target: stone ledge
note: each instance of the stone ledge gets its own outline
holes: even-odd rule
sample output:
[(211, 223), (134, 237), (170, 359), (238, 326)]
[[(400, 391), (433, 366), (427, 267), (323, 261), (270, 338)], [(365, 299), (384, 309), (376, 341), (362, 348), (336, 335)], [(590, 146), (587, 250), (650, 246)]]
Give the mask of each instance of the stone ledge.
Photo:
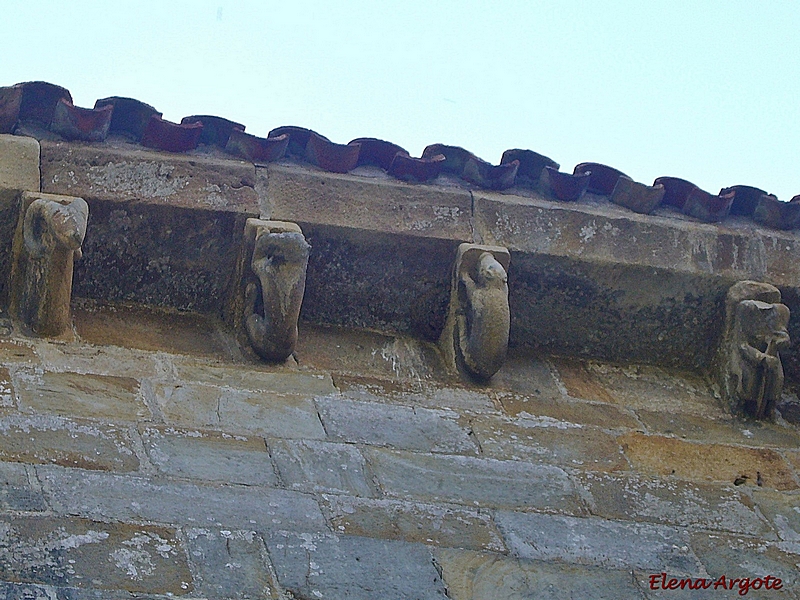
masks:
[(729, 218), (723, 224), (712, 225), (670, 215), (666, 209), (659, 215), (641, 215), (607, 203), (592, 202), (572, 203), (555, 202), (538, 195), (526, 197), (475, 191), (475, 236), (484, 243), (504, 246), (517, 252), (575, 258), (584, 261), (642, 266), (700, 275), (717, 276), (733, 280), (753, 279), (766, 281), (777, 286), (799, 286), (800, 278), (800, 233), (762, 228), (749, 221)]
[(472, 242), (472, 228), (471, 224), (472, 200), (470, 192), (464, 188), (409, 184), (390, 179), (335, 174), (300, 166), (281, 164), (270, 164), (268, 168), (267, 196), (272, 213), (270, 218), (308, 223), (340, 226), (421, 237), (433, 237)]
[(118, 202), (134, 201), (206, 210), (236, 212), (255, 215), (259, 213), (257, 195), (255, 189), (255, 167), (250, 163), (191, 155), (181, 155), (96, 145), (42, 141), (41, 163), (43, 192), (79, 196), (88, 200), (108, 200)]

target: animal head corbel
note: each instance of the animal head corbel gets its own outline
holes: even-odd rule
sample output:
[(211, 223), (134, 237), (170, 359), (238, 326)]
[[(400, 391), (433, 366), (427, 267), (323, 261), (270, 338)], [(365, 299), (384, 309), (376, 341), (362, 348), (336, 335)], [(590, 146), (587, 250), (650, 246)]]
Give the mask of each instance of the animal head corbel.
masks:
[(49, 251), (65, 251), (75, 253), (74, 258), (81, 258), (81, 246), (85, 237), (88, 218), (88, 204), (81, 198), (74, 198), (68, 202), (62, 202), (40, 198), (31, 203), (26, 210), (23, 226), (23, 236), (25, 247), (31, 257), (37, 259), (42, 257)]
[(295, 349), (298, 335), (297, 324), (305, 288), (305, 278), (310, 249), (299, 227), (293, 223), (248, 219), (245, 229), (245, 236), (250, 274), (244, 292), (244, 324), (250, 342), (257, 354), (266, 360), (275, 361), (285, 360)]
[(450, 312), (442, 339), (442, 347), (451, 365), (459, 370), (466, 371), (471, 377), (480, 381), (489, 380), (501, 367), (506, 357), (510, 325), (507, 269), (510, 262), (510, 254), (506, 248), (462, 243), (458, 250), (454, 267)]

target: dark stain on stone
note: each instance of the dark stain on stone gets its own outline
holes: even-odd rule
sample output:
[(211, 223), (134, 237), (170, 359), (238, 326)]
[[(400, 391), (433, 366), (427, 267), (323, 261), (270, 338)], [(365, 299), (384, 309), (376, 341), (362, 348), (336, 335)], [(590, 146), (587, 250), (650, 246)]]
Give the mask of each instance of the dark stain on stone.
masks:
[(5, 310), (8, 306), (8, 296), (9, 292), (8, 285), (10, 279), (11, 269), (12, 243), (16, 229), (19, 213), (19, 206), (20, 198), (18, 193), (0, 193), (0, 309)]
[(781, 294), (781, 302), (790, 308), (791, 315), (787, 328), (792, 344), (789, 348), (780, 352), (785, 377), (787, 381), (794, 383), (800, 382), (800, 289), (792, 287), (779, 287)]
[(131, 203), (119, 203), (95, 200), (90, 202), (89, 224), (83, 247), (83, 258), (76, 262), (73, 296), (112, 302), (127, 301), (218, 315), (222, 314), (235, 264), (244, 224), (244, 216), (226, 212), (204, 211)]
[(514, 254), (509, 271), (510, 304), (512, 318), (510, 343), (514, 346), (528, 346), (555, 353), (589, 357), (602, 356), (605, 360), (667, 365), (686, 368), (707, 368), (714, 355), (721, 330), (722, 308), (725, 286), (708, 278), (641, 267), (590, 264), (564, 258), (520, 255)]
[(301, 319), (308, 322), (409, 333), (430, 341), (437, 340), (443, 328), (449, 297), (450, 275), (457, 245), (455, 241), (415, 237), (412, 243), (402, 236), (300, 224), (311, 247)]

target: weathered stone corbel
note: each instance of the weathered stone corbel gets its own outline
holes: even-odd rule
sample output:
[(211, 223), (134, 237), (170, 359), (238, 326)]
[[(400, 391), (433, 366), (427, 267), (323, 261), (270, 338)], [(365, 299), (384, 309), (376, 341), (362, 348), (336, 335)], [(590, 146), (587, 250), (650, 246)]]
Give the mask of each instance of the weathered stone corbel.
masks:
[(787, 306), (781, 303), (781, 293), (777, 288), (769, 284), (750, 281), (743, 281), (731, 286), (726, 298), (724, 331), (718, 364), (718, 373), (725, 397), (736, 408), (759, 420), (772, 416), (776, 403), (780, 400), (784, 379), (784, 375), (779, 350), (790, 346), (790, 339), (787, 330), (790, 312)]
[(61, 336), (70, 328), (70, 303), (73, 273), (73, 260), (81, 258), (81, 246), (85, 236), (89, 211), (87, 203), (81, 198), (27, 192), (22, 194), (20, 214), (13, 250), (11, 313), (37, 334), (49, 337)]
[(283, 361), (294, 352), (298, 337), (297, 324), (304, 293), (306, 273), (310, 249), (299, 226), (293, 223), (249, 218), (245, 225), (245, 274), (244, 325), (249, 341), (258, 355), (269, 361)]
[(507, 352), (510, 324), (508, 297), (507, 271), (510, 261), (510, 252), (505, 248), (464, 243), (459, 246), (453, 272), (449, 312), (440, 342), (440, 346), (450, 367), (458, 371), (465, 372), (477, 380), (484, 381), (492, 377), (502, 366)]

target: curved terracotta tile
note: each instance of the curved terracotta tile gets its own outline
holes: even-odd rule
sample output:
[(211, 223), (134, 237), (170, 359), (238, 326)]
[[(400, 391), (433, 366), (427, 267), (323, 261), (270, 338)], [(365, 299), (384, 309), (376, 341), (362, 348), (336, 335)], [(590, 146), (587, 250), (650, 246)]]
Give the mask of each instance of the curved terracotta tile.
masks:
[(433, 144), (428, 146), (423, 150), (422, 157), (429, 158), (438, 155), (445, 155), (445, 160), (442, 166), (442, 171), (454, 174), (460, 177), (462, 176), (467, 160), (475, 156), (470, 152), (460, 147), (441, 144)]
[(462, 176), (465, 180), (478, 186), (487, 189), (502, 190), (509, 188), (514, 185), (519, 166), (518, 160), (496, 166), (489, 163), (475, 156), (470, 156), (465, 163)]
[(230, 132), (225, 151), (256, 163), (268, 163), (284, 157), (289, 144), (289, 134), (284, 134), (270, 138), (260, 138), (235, 129)]
[(365, 138), (352, 139), (349, 144), (359, 143), (361, 147), (357, 164), (358, 166), (365, 165), (369, 165), (376, 166), (388, 171), (389, 168), (396, 154), (400, 153), (408, 156), (409, 154), (405, 149), (393, 143), (375, 138)]
[(388, 173), (393, 176), (404, 181), (415, 182), (428, 182), (438, 177), (442, 170), (442, 167), (446, 159), (444, 155), (436, 155), (429, 157), (417, 158), (411, 157), (407, 154), (397, 153), (394, 157), (388, 169)]
[(350, 144), (346, 145), (334, 143), (312, 131), (306, 147), (306, 157), (309, 162), (329, 172), (345, 173), (353, 169), (357, 165), (360, 148), (360, 144)]
[(501, 159), (501, 164), (511, 163), (515, 160), (519, 160), (519, 165), (516, 176), (516, 180), (518, 184), (535, 184), (540, 178), (543, 168), (548, 166), (556, 170), (560, 169), (560, 165), (548, 157), (531, 150), (521, 149), (509, 149), (504, 152)]
[(767, 227), (784, 230), (797, 229), (800, 225), (800, 196), (793, 197), (791, 201), (787, 202), (778, 200), (778, 198), (772, 195), (762, 194), (759, 199), (752, 215), (754, 221)]
[(151, 106), (138, 100), (124, 97), (109, 97), (96, 100), (94, 108), (97, 109), (106, 106), (114, 106), (110, 124), (109, 133), (123, 135), (135, 141), (140, 142), (145, 129), (152, 115), (161, 117), (162, 113)]
[(610, 195), (613, 191), (619, 177), (627, 175), (616, 169), (599, 163), (586, 162), (576, 165), (572, 173), (576, 175), (591, 172), (591, 176), (588, 188), (589, 192), (601, 195)]
[(329, 139), (309, 129), (293, 126), (282, 126), (271, 130), (268, 134), (268, 138), (273, 138), (285, 134), (289, 135), (289, 143), (286, 154), (294, 158), (305, 159), (306, 155), (306, 148), (310, 137), (312, 133), (321, 137), (326, 140)]
[(687, 198), (691, 192), (696, 186), (692, 183), (683, 179), (675, 177), (664, 176), (655, 179), (654, 185), (663, 185), (665, 192), (662, 204), (672, 206), (680, 210), (682, 210)]
[(76, 107), (70, 102), (62, 98), (56, 105), (50, 127), (51, 130), (68, 140), (78, 140), (96, 142), (104, 141), (108, 134), (114, 108), (110, 105), (94, 109)]
[(694, 217), (705, 222), (717, 222), (721, 221), (728, 215), (735, 195), (732, 191), (725, 194), (717, 195), (713, 195), (699, 188), (695, 187), (690, 193), (683, 208), (684, 214)]
[(181, 121), (181, 124), (188, 124), (198, 122), (202, 123), (203, 127), (199, 141), (201, 143), (212, 145), (225, 149), (232, 131), (245, 131), (245, 125), (220, 117), (208, 115), (196, 115), (184, 117)]
[(649, 186), (635, 181), (625, 176), (620, 176), (610, 197), (612, 203), (625, 207), (635, 212), (642, 214), (649, 214), (653, 212), (657, 206), (661, 203), (665, 193), (665, 189), (663, 185), (658, 184), (653, 186)]
[(587, 190), (590, 182), (591, 172), (576, 174), (563, 173), (547, 165), (543, 170), (541, 175), (540, 182), (544, 189), (548, 191), (557, 199), (563, 201), (575, 201), (582, 197)]
[(19, 120), (25, 120), (32, 121), (46, 128), (50, 126), (55, 108), (59, 100), (63, 99), (72, 103), (71, 93), (65, 88), (46, 82), (36, 81), (18, 84), (23, 88), (19, 114)]
[(18, 84), (13, 86), (0, 88), (0, 133), (12, 133), (19, 118), (20, 108), (23, 90), (22, 85)]
[(768, 195), (768, 192), (751, 186), (740, 185), (720, 189), (720, 195), (728, 194), (732, 191), (735, 195), (730, 211), (730, 215), (752, 216), (761, 196)]
[(164, 120), (160, 116), (152, 115), (149, 120), (142, 137), (142, 145), (152, 148), (172, 152), (182, 152), (195, 149), (198, 145), (203, 126), (201, 122), (179, 124)]

